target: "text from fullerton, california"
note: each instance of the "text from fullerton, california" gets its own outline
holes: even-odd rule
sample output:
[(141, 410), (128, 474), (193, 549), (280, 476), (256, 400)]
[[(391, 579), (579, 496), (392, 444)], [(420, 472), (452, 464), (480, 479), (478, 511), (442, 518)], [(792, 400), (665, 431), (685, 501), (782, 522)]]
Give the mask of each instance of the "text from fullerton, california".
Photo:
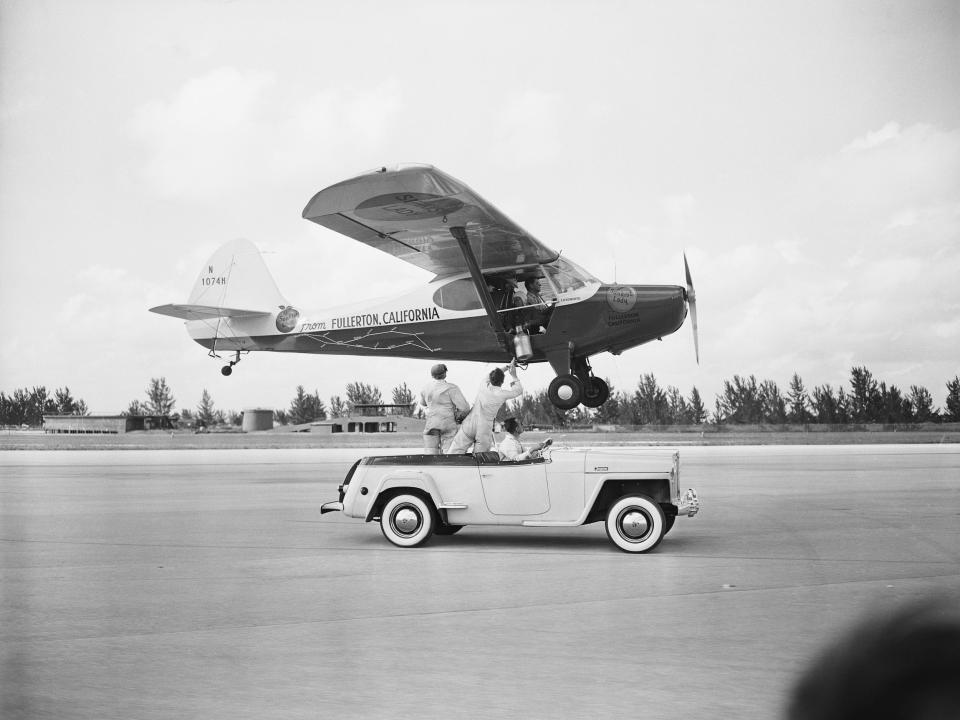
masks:
[(439, 319), (439, 311), (434, 307), (392, 310), (381, 313), (366, 313), (332, 318), (329, 322), (306, 322), (301, 325), (300, 332), (312, 332), (320, 330), (331, 330), (401, 324)]

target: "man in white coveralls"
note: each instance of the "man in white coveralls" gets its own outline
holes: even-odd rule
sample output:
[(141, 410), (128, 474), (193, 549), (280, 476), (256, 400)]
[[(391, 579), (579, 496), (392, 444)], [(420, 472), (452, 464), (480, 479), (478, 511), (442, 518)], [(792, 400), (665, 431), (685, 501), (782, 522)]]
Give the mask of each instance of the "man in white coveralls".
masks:
[(449, 450), (449, 454), (462, 454), (467, 452), (472, 444), (474, 452), (490, 451), (494, 444), (492, 426), (497, 413), (506, 400), (517, 397), (522, 394), (522, 387), (516, 375), (516, 362), (514, 359), (505, 369), (511, 378), (510, 387), (503, 387), (505, 376), (504, 369), (497, 368), (490, 372), (489, 378), (480, 389), (472, 409), (458, 431)]
[(447, 367), (443, 364), (436, 364), (431, 369), (432, 381), (423, 388), (420, 394), (420, 401), (425, 410), (426, 422), (423, 434), (425, 454), (442, 454), (458, 430), (456, 419), (456, 411), (466, 414), (470, 407), (459, 387), (446, 381)]

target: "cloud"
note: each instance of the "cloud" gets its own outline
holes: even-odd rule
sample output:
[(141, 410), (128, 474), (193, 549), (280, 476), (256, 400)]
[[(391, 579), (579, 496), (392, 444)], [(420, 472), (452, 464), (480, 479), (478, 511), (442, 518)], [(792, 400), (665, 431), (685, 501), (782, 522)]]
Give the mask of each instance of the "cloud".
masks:
[(895, 122), (887, 122), (880, 130), (873, 132), (868, 132), (863, 136), (855, 139), (841, 149), (841, 153), (850, 153), (867, 151), (900, 137), (900, 125)]
[(188, 81), (167, 99), (156, 99), (137, 108), (132, 123), (132, 134), (147, 151), (143, 176), (163, 196), (210, 197), (258, 186), (266, 181), (293, 182), (320, 161), (329, 166), (332, 159), (353, 155), (383, 144), (402, 106), (399, 87), (392, 80), (363, 92), (329, 87), (303, 97), (288, 86), (279, 84), (272, 74), (224, 67)]
[(186, 82), (170, 101), (154, 100), (136, 110), (133, 124), (134, 135), (144, 142), (148, 153), (144, 176), (163, 195), (202, 194), (231, 190), (254, 170), (262, 150), (259, 116), (267, 90), (274, 83), (271, 75), (256, 72), (246, 73), (226, 67)]
[[(732, 273), (720, 292), (729, 308), (732, 341), (754, 332), (773, 343), (791, 347), (817, 383), (830, 379), (830, 373), (850, 369), (829, 367), (846, 356), (871, 368), (877, 376), (908, 377), (910, 369), (922, 368), (910, 381), (935, 387), (948, 378), (933, 375), (957, 362), (956, 325), (952, 320), (960, 310), (960, 168), (960, 130), (941, 130), (925, 124), (904, 127), (892, 122), (855, 139), (800, 171), (786, 198), (773, 201), (782, 211), (781, 239), (772, 243), (780, 257), (775, 258), (754, 247), (766, 270), (740, 256), (741, 270), (728, 269)], [(767, 273), (777, 290), (749, 314), (734, 301), (739, 283), (751, 272)]]

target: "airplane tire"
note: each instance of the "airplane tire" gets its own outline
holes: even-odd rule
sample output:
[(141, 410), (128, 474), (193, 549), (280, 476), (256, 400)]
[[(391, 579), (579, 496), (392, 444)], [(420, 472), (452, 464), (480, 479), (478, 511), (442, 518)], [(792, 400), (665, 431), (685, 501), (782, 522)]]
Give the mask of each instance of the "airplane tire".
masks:
[(550, 384), (548, 388), (548, 397), (552, 404), (559, 409), (564, 410), (568, 410), (577, 406), (581, 401), (583, 393), (583, 386), (580, 380), (572, 375), (565, 374), (556, 377)]
[(221, 370), (222, 375), (226, 376), (230, 376), (231, 375), (233, 371), (231, 366), (227, 365), (228, 366), (223, 366)]
[(666, 522), (664, 514), (659, 505), (644, 495), (622, 497), (609, 508), (605, 522), (605, 529), (609, 539), (621, 550), (632, 553), (644, 553), (653, 550), (660, 542), (666, 533)]
[(388, 500), (381, 513), (381, 528), (384, 535), (390, 542), (400, 547), (415, 547), (427, 541), (434, 532), (436, 524), (432, 505), (418, 495), (408, 494), (399, 494)]
[(594, 377), (590, 377), (583, 385), (583, 395), (581, 401), (584, 406), (591, 408), (598, 408), (606, 402), (610, 394), (609, 387), (605, 381), (600, 378)]

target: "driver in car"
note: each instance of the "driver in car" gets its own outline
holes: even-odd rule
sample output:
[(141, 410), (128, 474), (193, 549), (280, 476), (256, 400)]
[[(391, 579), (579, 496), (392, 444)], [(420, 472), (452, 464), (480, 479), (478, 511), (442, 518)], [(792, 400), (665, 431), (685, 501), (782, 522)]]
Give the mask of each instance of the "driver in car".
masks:
[(523, 429), (521, 422), (516, 418), (505, 419), (503, 426), (507, 434), (497, 447), (501, 460), (519, 461), (541, 457), (543, 449), (552, 443), (552, 439), (548, 439), (538, 444), (534, 447), (526, 450), (520, 441), (520, 436)]

